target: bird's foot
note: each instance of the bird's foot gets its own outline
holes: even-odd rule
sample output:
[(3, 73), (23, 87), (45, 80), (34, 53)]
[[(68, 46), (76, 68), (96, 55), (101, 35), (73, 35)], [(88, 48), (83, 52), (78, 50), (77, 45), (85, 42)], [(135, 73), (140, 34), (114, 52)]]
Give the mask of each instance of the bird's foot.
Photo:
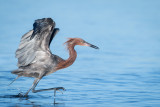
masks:
[(57, 87), (55, 88), (54, 89), (54, 98), (56, 95), (56, 91), (58, 91), (62, 93), (62, 94), (64, 93), (60, 90), (66, 91), (67, 90), (63, 87)]
[(16, 94), (17, 97), (22, 98), (28, 98), (28, 95), (25, 94), (21, 92), (20, 94), (19, 92), (17, 96)]

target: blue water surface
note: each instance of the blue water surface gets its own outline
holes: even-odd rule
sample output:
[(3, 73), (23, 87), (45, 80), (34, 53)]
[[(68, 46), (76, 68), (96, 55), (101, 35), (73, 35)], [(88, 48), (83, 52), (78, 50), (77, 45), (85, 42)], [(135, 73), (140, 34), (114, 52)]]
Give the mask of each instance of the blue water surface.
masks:
[[(126, 107), (160, 107), (160, 19), (160, 1), (156, 0), (111, 0), (113, 1), (105, 0), (87, 0), (83, 1), (67, 0), (44, 0), (46, 1), (38, 0), (33, 1), (31, 0), (23, 1), (25, 0), (1, 0), (0, 3), (0, 32), (1, 30), (0, 39), (0, 98), (0, 107), (38, 107), (42, 106), (47, 107), (53, 106), (58, 107)], [(31, 86), (34, 80), (34, 78), (21, 77), (10, 86), (7, 85), (17, 76), (10, 73), (12, 70), (17, 69), (17, 60), (15, 57), (15, 52), (19, 44), (21, 36), (30, 30), (35, 19), (45, 18), (43, 17), (51, 17), (56, 23), (56, 27), (60, 28), (60, 31), (53, 40), (50, 48), (53, 53), (58, 55), (65, 59), (68, 59), (68, 52), (63, 44), (66, 41), (68, 37), (78, 37), (101, 48), (98, 51), (89, 47), (76, 46), (75, 48), (78, 54), (77, 58), (74, 64), (68, 68), (60, 70), (55, 73), (45, 77), (38, 84), (37, 89), (57, 87), (65, 87), (66, 91), (62, 94), (58, 91), (54, 101), (54, 92), (50, 91), (35, 93), (30, 92), (28, 98), (21, 98), (16, 96), (20, 93), (24, 94)]]

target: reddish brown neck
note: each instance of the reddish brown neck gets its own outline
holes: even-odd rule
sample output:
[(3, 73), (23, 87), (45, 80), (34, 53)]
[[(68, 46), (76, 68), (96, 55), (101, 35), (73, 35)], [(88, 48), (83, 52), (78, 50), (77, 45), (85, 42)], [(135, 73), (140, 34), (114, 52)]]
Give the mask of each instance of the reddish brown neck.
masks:
[(69, 54), (69, 58), (66, 60), (61, 61), (57, 66), (57, 70), (60, 69), (66, 68), (67, 67), (71, 65), (72, 65), (75, 60), (77, 56), (77, 53), (74, 48), (75, 45), (73, 44), (69, 45), (68, 46)]

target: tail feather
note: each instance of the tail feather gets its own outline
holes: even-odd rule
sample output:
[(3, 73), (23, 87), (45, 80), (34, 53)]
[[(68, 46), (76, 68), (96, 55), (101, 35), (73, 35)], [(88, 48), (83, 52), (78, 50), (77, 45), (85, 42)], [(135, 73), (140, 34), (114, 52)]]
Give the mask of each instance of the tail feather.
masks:
[(15, 74), (21, 76), (23, 72), (21, 69), (18, 69), (13, 71), (10, 73)]

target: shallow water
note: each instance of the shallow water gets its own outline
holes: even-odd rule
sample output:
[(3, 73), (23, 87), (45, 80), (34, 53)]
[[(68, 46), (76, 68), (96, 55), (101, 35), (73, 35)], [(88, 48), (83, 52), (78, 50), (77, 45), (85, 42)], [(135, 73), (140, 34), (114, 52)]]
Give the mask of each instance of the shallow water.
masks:
[[(5, 107), (11, 107), (15, 106), (20, 107), (37, 107), (41, 106), (70, 107), (82, 107), (80, 106), (89, 107), (125, 107), (160, 107), (160, 35), (160, 28), (159, 1), (143, 1), (135, 0), (131, 2), (126, 1), (112, 0), (114, 1), (100, 0), (99, 2), (92, 0), (87, 0), (86, 2), (78, 1), (72, 1), (74, 0), (59, 2), (61, 1), (39, 1), (38, 6), (36, 1), (25, 1), (14, 2), (5, 0), (7, 1), (0, 3), (1, 23), (0, 48), (0, 106)], [(16, 65), (17, 61), (13, 55), (17, 48), (22, 35), (32, 28), (32, 24), (35, 19), (44, 17), (51, 17), (55, 20), (57, 25), (61, 30), (54, 39), (51, 45), (52, 52), (64, 58), (68, 58), (68, 53), (62, 45), (66, 40), (67, 37), (79, 37), (84, 39), (88, 42), (98, 46), (101, 49), (97, 50), (87, 47), (76, 46), (75, 48), (78, 54), (76, 61), (71, 67), (58, 71), (55, 73), (45, 77), (41, 80), (37, 86), (37, 89), (60, 87), (66, 88), (66, 91), (62, 94), (58, 91), (54, 101), (54, 92), (50, 91), (35, 93), (30, 92), (28, 98), (18, 97), (19, 93), (24, 94), (31, 86), (34, 80), (33, 78), (22, 77), (9, 86), (7, 85), (17, 76), (10, 73), (11, 71), (17, 68)]]
[(11, 75), (9, 71), (1, 72), (1, 83), (2, 88), (0, 90), (1, 94), (0, 95), (1, 100), (0, 101), (1, 106), (27, 106), (31, 105), (36, 106), (34, 105), (47, 106), (83, 106), (81, 105), (88, 106), (125, 106), (159, 106), (160, 104), (159, 89), (160, 91), (160, 72), (155, 70), (149, 71), (136, 71), (112, 72), (96, 71), (76, 70), (76, 72), (71, 70), (70, 71), (66, 71), (58, 72), (50, 76), (46, 77), (42, 79), (37, 87), (37, 89), (47, 88), (61, 86), (65, 87), (66, 91), (62, 94), (58, 91), (55, 100), (57, 104), (53, 104), (54, 102), (54, 96), (53, 98), (54, 93), (52, 91), (36, 93), (30, 93), (28, 98), (20, 98), (16, 96), (21, 92), (25, 93), (30, 86), (33, 80), (29, 78), (22, 78), (18, 80), (10, 86), (6, 86), (13, 78), (6, 78), (6, 75)]

